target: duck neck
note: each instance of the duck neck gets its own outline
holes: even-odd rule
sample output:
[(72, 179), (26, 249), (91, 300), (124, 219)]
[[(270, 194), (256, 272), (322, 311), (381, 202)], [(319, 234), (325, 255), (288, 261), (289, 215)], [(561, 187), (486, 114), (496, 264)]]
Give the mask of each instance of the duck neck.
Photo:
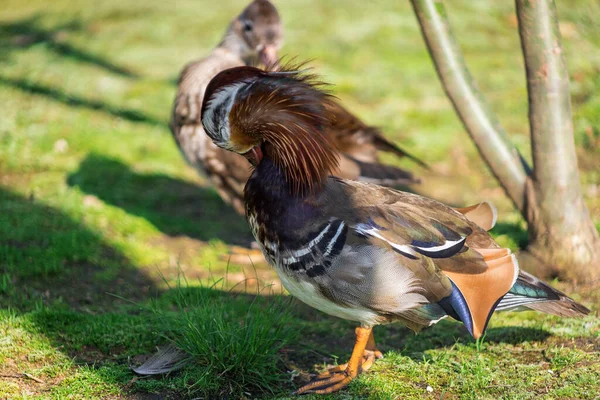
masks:
[[(254, 218), (260, 223), (267, 227), (267, 231), (279, 237), (286, 236), (291, 233), (303, 229), (313, 218), (319, 216), (320, 212), (314, 201), (320, 192), (304, 195), (295, 193), (286, 177), (285, 171), (266, 155), (252, 174), (245, 187), (244, 198), (248, 217)], [(262, 240), (259, 233), (255, 233), (258, 241)]]
[(279, 166), (266, 154), (249, 179), (245, 189), (245, 195), (246, 201), (251, 201), (256, 195), (263, 197), (269, 201), (287, 202), (302, 198), (302, 196), (292, 193), (291, 186), (287, 180), (283, 168)]

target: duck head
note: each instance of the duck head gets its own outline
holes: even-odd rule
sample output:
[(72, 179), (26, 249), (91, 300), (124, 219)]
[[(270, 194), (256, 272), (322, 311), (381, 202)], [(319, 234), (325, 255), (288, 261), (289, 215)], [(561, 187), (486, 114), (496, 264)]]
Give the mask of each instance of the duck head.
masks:
[(223, 71), (213, 78), (206, 89), (202, 111), (202, 123), (207, 134), (217, 146), (245, 156), (254, 167), (259, 166), (264, 157), (268, 157), (283, 170), (288, 181), (296, 192), (309, 192), (321, 185), (330, 173), (336, 169), (339, 161), (337, 153), (326, 131), (330, 126), (326, 106), (333, 98), (322, 89), (323, 84), (317, 81), (314, 76), (298, 70), (299, 66), (285, 66), (278, 71), (265, 71), (252, 67), (237, 67)]
[(234, 52), (247, 64), (257, 60), (266, 66), (276, 65), (278, 58), (277, 54), (283, 43), (283, 29), (280, 17), (278, 12), (274, 5), (268, 0), (254, 0), (243, 10), (241, 14), (232, 21), (225, 37), (221, 45), (228, 48)]

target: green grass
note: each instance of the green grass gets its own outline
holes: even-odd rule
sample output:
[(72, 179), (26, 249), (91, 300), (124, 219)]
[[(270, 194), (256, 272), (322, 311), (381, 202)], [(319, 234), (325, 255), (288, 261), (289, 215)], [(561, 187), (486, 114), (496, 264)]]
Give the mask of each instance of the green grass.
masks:
[(164, 336), (179, 349), (183, 350), (192, 359), (187, 368), (196, 374), (187, 378), (189, 394), (201, 394), (205, 397), (216, 397), (241, 396), (246, 392), (272, 393), (278, 387), (284, 386), (287, 377), (278, 352), (295, 339), (289, 298), (275, 295), (271, 287), (258, 288), (253, 296), (247, 289), (240, 293), (229, 290), (226, 280), (220, 279), (208, 284), (194, 287), (186, 280), (179, 280), (169, 299), (176, 306), (173, 311), (155, 305), (154, 310), (165, 329)]
[[(237, 246), (248, 246), (251, 240), (245, 221), (230, 210), (204, 180), (184, 163), (166, 127), (178, 72), (185, 63), (206, 53), (219, 39), (229, 21), (246, 3), (240, 0), (217, 6), (212, 1), (134, 2), (107, 0), (93, 5), (85, 0), (28, 1), (4, 0), (0, 20), (0, 368), (0, 398), (175, 398), (232, 393), (232, 397), (284, 398), (305, 381), (308, 373), (349, 358), (353, 341), (353, 323), (325, 316), (300, 304), (265, 315), (258, 312), (288, 301), (285, 295), (261, 296), (252, 304), (257, 288), (278, 280), (264, 264), (252, 268), (227, 256)], [(525, 226), (479, 157), (440, 87), (408, 2), (342, 0), (296, 0), (277, 3), (287, 28), (284, 54), (309, 59), (348, 107), (433, 166), (433, 172), (414, 170), (425, 182), (414, 190), (458, 206), (491, 199), (500, 209), (500, 220), (493, 233), (500, 243), (515, 250), (528, 244)], [(594, 310), (594, 315), (577, 321), (529, 313), (495, 315), (485, 340), (476, 344), (460, 325), (446, 320), (416, 336), (399, 325), (379, 327), (374, 332), (385, 357), (344, 391), (324, 398), (596, 398), (598, 392), (600, 327), (597, 293), (577, 293), (578, 287), (561, 286)], [(474, 2), (461, 0), (447, 4), (452, 24), (472, 72), (515, 144), (530, 159), (524, 74), (512, 2)], [(600, 63), (598, 24), (600, 10), (594, 2), (576, 1), (558, 5), (571, 82), (575, 133), (585, 198), (596, 224), (600, 224)], [(127, 367), (172, 339), (196, 355), (196, 364), (164, 378), (136, 378)], [(181, 272), (192, 282), (178, 301), (177, 279)], [(291, 341), (265, 335), (279, 328), (297, 333)], [(213, 276), (227, 275), (230, 283), (207, 290)], [(237, 282), (247, 282), (250, 297), (230, 290)], [(208, 343), (225, 350), (211, 354), (205, 350)], [(188, 306), (184, 301), (205, 302), (205, 307)], [(256, 275), (260, 282), (245, 280)]]

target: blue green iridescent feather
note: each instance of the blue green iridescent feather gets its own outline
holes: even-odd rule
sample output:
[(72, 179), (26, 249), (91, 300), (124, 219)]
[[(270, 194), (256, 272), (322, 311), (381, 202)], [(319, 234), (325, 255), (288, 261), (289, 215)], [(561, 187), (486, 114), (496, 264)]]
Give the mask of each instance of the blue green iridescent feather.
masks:
[(547, 284), (527, 272), (521, 271), (517, 280), (513, 286), (500, 302), (495, 310), (502, 311), (513, 310), (511, 311), (535, 310), (561, 316), (569, 317), (588, 314), (590, 311), (585, 307), (577, 303), (558, 290), (551, 287)]

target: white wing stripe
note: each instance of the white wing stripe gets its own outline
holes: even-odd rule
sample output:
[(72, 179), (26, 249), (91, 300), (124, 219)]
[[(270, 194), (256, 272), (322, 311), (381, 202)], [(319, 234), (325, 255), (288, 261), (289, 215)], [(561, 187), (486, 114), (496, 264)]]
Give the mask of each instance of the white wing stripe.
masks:
[(341, 222), (339, 227), (336, 233), (328, 245), (324, 254), (324, 257), (327, 257), (331, 252), (339, 237), (343, 231), (343, 230), (345, 226), (344, 222)]
[(394, 248), (401, 252), (409, 254), (413, 256), (417, 256), (416, 252), (408, 245), (399, 245), (388, 240), (377, 233), (377, 229), (370, 227), (369, 229), (365, 229), (365, 224), (357, 224), (356, 229), (361, 234), (377, 238), (382, 240), (390, 244)]
[(467, 237), (461, 237), (460, 239), (453, 241), (448, 240), (443, 244), (438, 246), (430, 247), (412, 246), (414, 247), (424, 251), (424, 252), (433, 253), (440, 252), (449, 248), (464, 241)]

